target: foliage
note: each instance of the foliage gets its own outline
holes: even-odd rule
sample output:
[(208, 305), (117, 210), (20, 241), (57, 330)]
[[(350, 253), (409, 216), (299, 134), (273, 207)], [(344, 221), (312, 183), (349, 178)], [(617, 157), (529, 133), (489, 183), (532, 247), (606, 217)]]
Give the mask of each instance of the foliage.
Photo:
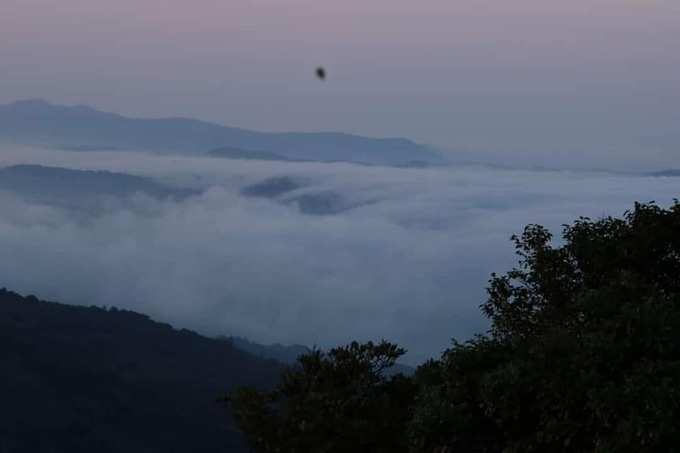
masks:
[(388, 342), (359, 344), (355, 342), (347, 346), (333, 349), (326, 354), (318, 350), (300, 357), (297, 366), (290, 367), (284, 374), (281, 382), (274, 392), (259, 392), (251, 388), (240, 389), (229, 397), (235, 410), (237, 424), (243, 429), (251, 446), (258, 452), (312, 452), (327, 453), (404, 451), (408, 442), (405, 433), (393, 431), (395, 426), (404, 426), (409, 416), (409, 403), (415, 390), (413, 382), (400, 374), (388, 377), (386, 372), (405, 351)]
[[(457, 407), (464, 403), (469, 423), (460, 423), (460, 412), (437, 411), (448, 428), (443, 436), (415, 420), (411, 428), (417, 439), (430, 439), (449, 444), (455, 450), (467, 451), (465, 442), (479, 440), (478, 444), (492, 451), (520, 452), (539, 451), (672, 451), (680, 438), (677, 420), (680, 415), (680, 205), (676, 202), (668, 211), (651, 204), (639, 204), (622, 219), (607, 218), (595, 221), (583, 217), (564, 229), (564, 242), (560, 247), (551, 246), (551, 234), (541, 226), (529, 225), (521, 236), (514, 238), (521, 265), (505, 275), (491, 277), (488, 300), (481, 309), (493, 321), (490, 335), (446, 350), (439, 363), (440, 375), (439, 398)], [(430, 395), (431, 389), (425, 385), (420, 394)], [(476, 436), (477, 430), (488, 433), (482, 440)]]
[(271, 395), (248, 390), (237, 395), (235, 407), (239, 426), (245, 431), (256, 452), (392, 451), (397, 452), (550, 452), (675, 451), (680, 443), (680, 314), (680, 205), (677, 201), (667, 210), (652, 204), (638, 204), (621, 219), (609, 218), (594, 220), (583, 218), (564, 228), (562, 243), (553, 246), (551, 233), (541, 226), (530, 225), (514, 240), (520, 260), (518, 267), (503, 275), (493, 275), (488, 286), (488, 300), (480, 307), (492, 322), (490, 331), (465, 343), (454, 343), (441, 357), (420, 366), (412, 380), (403, 377), (393, 383), (370, 371), (365, 351), (375, 352), (372, 345), (342, 347), (327, 357), (318, 352), (302, 359), (300, 368), (290, 371), (279, 390)]

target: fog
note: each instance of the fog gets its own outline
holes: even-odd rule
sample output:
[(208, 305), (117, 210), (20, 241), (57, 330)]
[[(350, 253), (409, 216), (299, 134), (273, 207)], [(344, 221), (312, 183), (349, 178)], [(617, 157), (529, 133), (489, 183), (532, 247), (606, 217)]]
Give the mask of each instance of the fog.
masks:
[[(445, 168), (403, 169), (346, 164), (290, 163), (164, 156), (132, 152), (82, 153), (1, 145), (0, 166), (33, 163), (79, 169), (107, 170), (151, 177), (168, 184), (202, 189), (202, 193), (176, 202), (137, 195), (132, 203), (85, 218), (73, 216), (67, 209), (29, 202), (9, 193), (0, 193), (0, 276), (0, 286), (67, 303), (121, 307), (139, 311), (180, 328), (190, 328), (208, 335), (240, 335), (259, 342), (299, 343), (327, 347), (355, 339), (389, 339), (408, 348), (407, 362), (417, 363), (449, 346), (451, 338), (465, 339), (487, 328), (479, 309), (490, 273), (508, 271), (516, 261), (509, 235), (520, 232), (527, 223), (542, 223), (558, 233), (561, 225), (581, 216), (619, 216), (636, 201), (654, 201), (667, 206), (680, 191), (680, 178), (658, 178), (590, 172), (506, 170), (466, 165)], [(242, 188), (280, 175), (289, 177), (303, 185), (292, 194), (331, 194), (343, 200), (344, 209), (333, 215), (304, 215), (293, 196), (272, 199), (242, 196)]]

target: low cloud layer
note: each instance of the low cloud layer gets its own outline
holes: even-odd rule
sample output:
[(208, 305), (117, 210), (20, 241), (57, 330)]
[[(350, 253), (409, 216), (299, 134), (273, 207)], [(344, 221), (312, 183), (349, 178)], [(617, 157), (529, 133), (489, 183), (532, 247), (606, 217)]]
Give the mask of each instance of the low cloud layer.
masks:
[[(390, 339), (410, 350), (408, 361), (417, 362), (446, 348), (452, 336), (462, 340), (487, 328), (478, 308), (483, 301), (489, 273), (506, 271), (516, 262), (509, 237), (529, 223), (542, 223), (557, 232), (561, 225), (581, 216), (620, 215), (637, 200), (669, 204), (680, 191), (680, 178), (653, 178), (595, 173), (514, 171), (467, 166), (436, 169), (397, 169), (338, 164), (285, 163), (157, 156), (140, 153), (82, 153), (7, 147), (0, 148), (0, 166), (24, 163), (124, 172), (157, 178), (163, 182), (204, 189), (203, 194), (180, 201), (161, 201), (139, 196), (132, 207), (113, 210), (84, 219), (58, 207), (31, 204), (8, 193), (0, 193), (0, 266), (1, 286), (69, 303), (115, 306), (138, 310), (161, 320), (209, 334), (242, 335), (260, 342), (300, 343), (325, 347), (355, 339)], [(243, 187), (283, 175), (306, 183), (284, 199), (242, 196)], [(333, 215), (303, 214), (293, 196), (331, 193), (352, 208)]]

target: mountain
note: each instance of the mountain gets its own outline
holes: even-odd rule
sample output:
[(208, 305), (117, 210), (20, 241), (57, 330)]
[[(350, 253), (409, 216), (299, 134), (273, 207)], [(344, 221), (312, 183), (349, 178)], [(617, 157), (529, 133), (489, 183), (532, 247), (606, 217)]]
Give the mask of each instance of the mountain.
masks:
[(224, 407), (217, 399), (235, 386), (247, 384), (269, 389), (278, 379), (281, 367), (278, 363), (253, 356), (222, 340), (210, 339), (186, 330), (177, 330), (135, 312), (94, 307), (72, 306), (27, 297), (2, 289), (0, 295), (0, 452), (25, 453), (43, 452), (66, 453), (238, 452), (245, 451), (243, 440)]
[(76, 170), (64, 168), (35, 165), (16, 165), (0, 169), (0, 191), (10, 192), (32, 202), (97, 213), (107, 206), (119, 205), (137, 194), (142, 194), (159, 199), (181, 199), (197, 193), (193, 190), (168, 187), (149, 178), (127, 174), (102, 171)]
[(193, 193), (184, 189), (176, 189), (161, 184), (149, 178), (121, 173), (102, 171), (80, 170), (48, 166), (23, 164), (0, 168), (0, 189), (33, 196), (45, 195), (49, 191), (52, 195), (65, 196), (71, 196), (79, 194), (104, 195), (120, 197), (128, 197), (138, 193), (143, 193), (158, 198), (166, 198), (187, 196)]
[(246, 150), (257, 150), (291, 160), (342, 161), (383, 165), (409, 165), (413, 162), (424, 162), (428, 164), (443, 164), (445, 159), (429, 147), (401, 138), (370, 138), (334, 132), (304, 133), (269, 133), (252, 131), (184, 118), (142, 119), (125, 117), (117, 114), (102, 112), (86, 106), (59, 106), (40, 100), (28, 100), (0, 106), (0, 140), (16, 143), (51, 146), (70, 149), (86, 150), (138, 149), (155, 151), (206, 155), (212, 150), (223, 148)]
[(274, 198), (296, 190), (305, 187), (306, 183), (302, 181), (289, 176), (278, 176), (274, 177), (271, 177), (259, 182), (247, 186), (241, 189), (241, 194), (254, 197), (270, 198)]
[(680, 177), (680, 169), (668, 169), (670, 170), (665, 170), (651, 173), (649, 174), (650, 176), (663, 177)]
[[(313, 189), (305, 189), (306, 182), (287, 176), (270, 177), (263, 181), (252, 184), (241, 189), (241, 194), (252, 197), (267, 198), (274, 200), (282, 204), (295, 207), (303, 214), (314, 215), (331, 215), (340, 213), (371, 203), (369, 202), (358, 202), (347, 200), (345, 196), (335, 191), (324, 189), (317, 191)], [(306, 190), (301, 193), (300, 189)]]
[(275, 360), (280, 363), (290, 365), (296, 363), (298, 356), (311, 352), (311, 349), (302, 345), (283, 345), (279, 344), (265, 345), (259, 344), (242, 337), (225, 337), (224, 340), (230, 342), (235, 347), (258, 357)]
[(247, 150), (236, 148), (226, 147), (213, 150), (208, 153), (211, 157), (215, 157), (232, 159), (255, 160), (284, 161), (290, 161), (292, 160), (280, 155), (272, 152), (252, 150)]
[[(283, 345), (279, 344), (265, 345), (259, 344), (242, 337), (222, 337), (222, 339), (231, 343), (235, 347), (258, 357), (275, 360), (283, 364), (290, 365), (296, 364), (298, 356), (309, 353), (313, 350), (308, 347), (303, 345)], [(387, 375), (403, 374), (410, 377), (415, 372), (415, 368), (402, 364), (397, 363), (392, 367), (386, 370)]]

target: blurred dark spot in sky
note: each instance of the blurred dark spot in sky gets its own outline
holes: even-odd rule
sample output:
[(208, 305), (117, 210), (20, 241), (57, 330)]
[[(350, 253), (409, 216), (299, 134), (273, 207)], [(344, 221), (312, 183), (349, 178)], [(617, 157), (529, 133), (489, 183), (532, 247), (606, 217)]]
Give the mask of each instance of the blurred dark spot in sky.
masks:
[(316, 76), (321, 80), (325, 80), (326, 78), (326, 72), (325, 68), (321, 67), (318, 67), (316, 70)]

